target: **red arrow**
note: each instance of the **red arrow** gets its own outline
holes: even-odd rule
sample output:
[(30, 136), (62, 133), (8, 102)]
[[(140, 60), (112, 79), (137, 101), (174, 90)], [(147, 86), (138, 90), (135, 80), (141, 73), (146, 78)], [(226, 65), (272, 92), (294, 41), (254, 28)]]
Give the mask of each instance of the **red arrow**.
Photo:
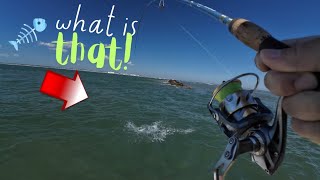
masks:
[(64, 103), (62, 107), (62, 110), (64, 110), (88, 98), (88, 96), (81, 81), (79, 76), (78, 71), (76, 71), (73, 79), (63, 76), (52, 71), (48, 70), (43, 81), (40, 91), (41, 92), (48, 95), (53, 97), (64, 101)]

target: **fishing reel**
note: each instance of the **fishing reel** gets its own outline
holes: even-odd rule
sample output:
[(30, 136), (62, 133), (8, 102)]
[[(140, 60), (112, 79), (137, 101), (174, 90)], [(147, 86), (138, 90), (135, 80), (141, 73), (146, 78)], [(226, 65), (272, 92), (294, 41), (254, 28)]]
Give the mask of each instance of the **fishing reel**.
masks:
[[(256, 89), (259, 83), (259, 77), (253, 73), (246, 73), (233, 78), (231, 80), (224, 82), (213, 91), (213, 96), (208, 105), (208, 109), (220, 128), (229, 139), (226, 148), (221, 157), (215, 166), (213, 173), (214, 173), (214, 179), (217, 180), (225, 174), (239, 155), (246, 153), (250, 154), (253, 162), (260, 166), (267, 174), (272, 175), (278, 168), (281, 164), (284, 157), (286, 145), (287, 125), (287, 115), (282, 109), (282, 98), (280, 98), (278, 102), (275, 116), (274, 117), (272, 111), (263, 104), (259, 98), (253, 96), (253, 93)], [(242, 87), (242, 83), (239, 79), (245, 76), (254, 76), (256, 79), (256, 84), (253, 90), (244, 90)], [(213, 102), (220, 104), (218, 108), (214, 107)]]

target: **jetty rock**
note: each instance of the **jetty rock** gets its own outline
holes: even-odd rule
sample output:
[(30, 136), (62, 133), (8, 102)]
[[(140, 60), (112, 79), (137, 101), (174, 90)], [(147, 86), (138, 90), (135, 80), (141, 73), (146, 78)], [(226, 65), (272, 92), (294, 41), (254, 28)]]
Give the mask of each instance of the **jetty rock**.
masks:
[(173, 79), (169, 79), (171, 80), (168, 80), (168, 83), (171, 85), (178, 87), (183, 87), (188, 89), (192, 89), (191, 88), (190, 86), (187, 86), (181, 82), (178, 81)]

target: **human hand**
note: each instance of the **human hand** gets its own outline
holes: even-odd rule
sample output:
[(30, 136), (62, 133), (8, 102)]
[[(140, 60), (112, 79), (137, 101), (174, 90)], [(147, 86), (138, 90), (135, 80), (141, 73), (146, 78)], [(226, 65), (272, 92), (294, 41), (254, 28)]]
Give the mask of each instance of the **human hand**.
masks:
[(280, 96), (285, 96), (283, 103), (283, 108), (286, 113), (292, 117), (292, 129), (301, 136), (306, 138), (320, 145), (320, 91), (313, 90), (320, 86), (316, 76), (313, 72), (320, 72), (320, 36), (316, 37), (310, 37), (285, 41), (291, 48), (279, 50), (263, 50), (255, 56), (255, 62), (258, 68), (262, 71), (267, 73), (265, 77), (265, 86), (274, 94)]

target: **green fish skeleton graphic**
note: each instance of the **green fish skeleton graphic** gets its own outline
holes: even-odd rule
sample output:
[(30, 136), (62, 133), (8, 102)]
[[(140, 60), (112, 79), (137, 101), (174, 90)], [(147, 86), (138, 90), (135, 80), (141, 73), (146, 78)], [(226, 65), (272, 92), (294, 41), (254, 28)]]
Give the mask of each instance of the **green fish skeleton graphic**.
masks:
[[(37, 36), (35, 31), (40, 32), (44, 31), (46, 29), (47, 25), (45, 21), (45, 19), (39, 18), (35, 18), (33, 21), (33, 28), (26, 24), (21, 28), (23, 30), (18, 33), (18, 39), (15, 40), (17, 41), (9, 41), (10, 44), (14, 46), (15, 50), (18, 51), (18, 45), (23, 43), (27, 43), (35, 41), (37, 41)], [(30, 38), (30, 42), (29, 40)]]

